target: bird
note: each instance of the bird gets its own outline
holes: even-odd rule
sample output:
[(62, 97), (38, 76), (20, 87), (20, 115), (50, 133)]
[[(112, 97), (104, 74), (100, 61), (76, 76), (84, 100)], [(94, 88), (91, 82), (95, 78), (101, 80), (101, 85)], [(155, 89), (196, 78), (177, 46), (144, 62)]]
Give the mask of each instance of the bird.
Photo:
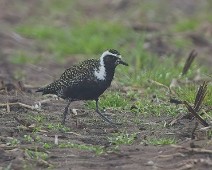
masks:
[(64, 71), (60, 78), (46, 86), (37, 89), (36, 92), (42, 92), (42, 95), (51, 94), (57, 95), (59, 97), (67, 101), (67, 104), (65, 108), (63, 114), (62, 123), (64, 126), (68, 111), (71, 102), (76, 101), (85, 100), (94, 100), (96, 104), (96, 111), (102, 119), (110, 124), (115, 125), (119, 123), (115, 123), (104, 115), (99, 111), (99, 98), (111, 84), (114, 77), (116, 66), (120, 65), (129, 66), (126, 62), (122, 60), (122, 56), (116, 49), (110, 49), (103, 52), (99, 59), (89, 59), (82, 62), (78, 64), (72, 66)]

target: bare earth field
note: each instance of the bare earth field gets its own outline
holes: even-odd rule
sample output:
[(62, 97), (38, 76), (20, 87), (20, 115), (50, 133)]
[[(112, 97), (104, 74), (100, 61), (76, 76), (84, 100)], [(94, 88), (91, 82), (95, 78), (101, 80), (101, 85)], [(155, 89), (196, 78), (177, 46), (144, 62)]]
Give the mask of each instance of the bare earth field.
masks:
[[(47, 57), (44, 62), (40, 61), (37, 65), (28, 63), (20, 64), (11, 63), (9, 57), (13, 50), (24, 49), (28, 48), (23, 44), (31, 44), (32, 47), (35, 42), (28, 39), (23, 40), (24, 43), (19, 43), (19, 37), (9, 32), (13, 26), (22, 22), (28, 16), (24, 12), (16, 15), (12, 5), (9, 5), (3, 0), (0, 4), (7, 4), (8, 10), (3, 9), (0, 5), (0, 104), (0, 170), (43, 169), (72, 169), (76, 170), (91, 169), (140, 169), (144, 170), (155, 169), (177, 169), (181, 170), (194, 169), (203, 170), (212, 168), (212, 140), (208, 138), (208, 133), (203, 129), (203, 126), (199, 126), (195, 132), (195, 139), (190, 139), (196, 122), (186, 119), (182, 119), (172, 126), (165, 126), (175, 118), (172, 116), (163, 116), (157, 117), (153, 115), (145, 116), (140, 115), (139, 119), (143, 124), (134, 124), (135, 115), (129, 111), (121, 110), (110, 108), (106, 108), (105, 114), (115, 120), (123, 124), (115, 128), (106, 123), (95, 113), (94, 109), (89, 109), (84, 101), (71, 103), (71, 108), (78, 109), (74, 112), (67, 116), (66, 126), (60, 125), (61, 118), (66, 102), (53, 96), (43, 96), (34, 92), (37, 88), (50, 82), (59, 76), (64, 70), (78, 61), (77, 56), (68, 57), (63, 64), (51, 60)], [(196, 37), (195, 42), (199, 42), (194, 46), (201, 51), (202, 50), (200, 61), (211, 69), (212, 57), (204, 57), (208, 56), (212, 46), (203, 42)], [(114, 133), (125, 132), (129, 134), (135, 134), (131, 139), (128, 144), (122, 144), (118, 147), (109, 140)], [(157, 145), (151, 144), (146, 140), (151, 137), (166, 138), (174, 138), (177, 143), (170, 145)], [(129, 87), (124, 87), (115, 80), (111, 88), (105, 92), (114, 92), (119, 90), (125, 98)], [(37, 5), (35, 1), (19, 1), (30, 8)], [(37, 48), (33, 48), (31, 53), (43, 53)], [(144, 89), (139, 89), (138, 94), (142, 97)], [(28, 15), (40, 15), (32, 10)], [(92, 8), (93, 12), (100, 9), (96, 8)], [(25, 77), (20, 81), (17, 77)], [(208, 122), (211, 127), (211, 120)], [(108, 5), (106, 2), (102, 5)], [(171, 5), (180, 5), (174, 3)], [(90, 16), (88, 11), (88, 17), (94, 17)]]
[[(51, 97), (45, 97), (38, 94), (34, 93), (34, 89), (28, 88), (21, 91), (18, 84), (8, 85), (11, 89), (8, 93), (2, 90), (0, 101), (1, 105), (8, 103), (20, 103), (28, 105), (14, 105), (10, 106), (10, 113), (7, 112), (7, 107), (1, 107), (1, 115), (0, 134), (1, 146), (0, 159), (1, 167), (9, 167), (12, 169), (20, 169), (32, 167), (36, 169), (41, 169), (51, 167), (54, 169), (185, 169), (193, 168), (200, 169), (206, 169), (211, 167), (211, 151), (212, 147), (211, 140), (207, 140), (207, 136), (204, 131), (197, 130), (195, 134), (199, 137), (195, 140), (190, 140), (191, 136), (191, 132), (194, 126), (194, 122), (183, 120), (172, 126), (167, 128), (163, 127), (164, 122), (170, 122), (174, 117), (155, 117), (149, 116), (145, 118), (141, 117), (143, 123), (139, 126), (135, 126), (132, 122), (134, 115), (130, 113), (111, 110), (106, 110), (112, 118), (125, 122), (121, 126), (115, 128), (103, 122), (93, 110), (86, 109), (83, 102), (74, 102), (71, 107), (77, 109), (77, 117), (73, 114), (67, 118), (66, 128), (52, 128), (47, 124), (51, 123), (56, 125), (60, 123), (62, 112), (66, 104), (64, 100), (57, 100)], [(107, 138), (112, 133), (125, 131), (129, 132), (138, 132), (132, 145), (121, 145), (117, 150), (110, 149), (112, 147)], [(58, 136), (59, 144), (71, 142), (84, 145), (104, 146), (107, 151), (99, 156), (95, 151), (83, 150), (75, 148), (61, 148), (56, 145), (51, 149), (44, 148), (42, 143), (49, 143), (54, 144), (56, 134)], [(177, 145), (169, 146), (157, 146), (149, 145), (144, 142), (147, 136), (149, 137), (160, 136), (158, 137), (174, 136), (177, 140)], [(6, 73), (6, 68), (11, 67), (18, 69), (26, 69), (29, 76), (29, 82), (35, 79), (42, 84), (44, 77), (40, 74), (36, 77), (32, 72), (23, 66), (10, 66), (5, 63), (1, 67), (5, 72), (4, 77), (10, 77)], [(34, 159), (25, 149), (48, 154), (48, 160)], [(27, 107), (35, 106), (39, 101), (42, 102), (42, 110), (36, 110)], [(14, 138), (21, 142), (16, 147)], [(27, 134), (32, 138), (26, 139)], [(14, 142), (15, 146), (8, 144)], [(13, 85), (19, 87), (16, 90)], [(111, 91), (115, 90), (112, 86)]]

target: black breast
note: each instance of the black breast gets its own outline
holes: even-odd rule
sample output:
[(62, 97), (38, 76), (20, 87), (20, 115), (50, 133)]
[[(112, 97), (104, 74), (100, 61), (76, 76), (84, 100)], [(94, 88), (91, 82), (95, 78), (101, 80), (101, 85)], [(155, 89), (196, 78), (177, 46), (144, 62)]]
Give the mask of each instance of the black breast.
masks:
[(62, 96), (60, 96), (64, 99), (77, 100), (93, 100), (97, 99), (100, 95), (104, 93), (105, 90), (109, 87), (111, 82), (101, 81), (93, 81), (89, 82), (83, 82), (79, 84), (79, 83), (69, 87), (63, 89)]

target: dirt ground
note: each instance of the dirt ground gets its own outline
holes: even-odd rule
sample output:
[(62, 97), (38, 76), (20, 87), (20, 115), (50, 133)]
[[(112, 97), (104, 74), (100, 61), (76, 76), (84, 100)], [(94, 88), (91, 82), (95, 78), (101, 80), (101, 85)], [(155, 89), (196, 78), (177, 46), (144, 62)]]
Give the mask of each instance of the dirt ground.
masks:
[[(9, 90), (7, 94), (5, 90), (1, 90), (0, 99), (1, 106), (0, 113), (1, 117), (0, 132), (0, 167), (3, 169), (7, 167), (10, 169), (28, 169), (32, 167), (36, 169), (43, 169), (47, 168), (60, 169), (149, 169), (208, 169), (212, 166), (211, 162), (212, 152), (211, 154), (212, 145), (211, 140), (207, 140), (207, 134), (199, 129), (195, 133), (196, 139), (191, 141), (191, 132), (194, 127), (194, 122), (183, 120), (173, 126), (161, 128), (165, 122), (169, 122), (174, 117), (154, 117), (150, 116), (143, 118), (143, 124), (139, 126), (133, 124), (133, 114), (125, 112), (120, 112), (112, 110), (107, 110), (115, 120), (123, 117), (126, 119), (123, 124), (117, 128), (112, 127), (100, 119), (93, 110), (89, 110), (84, 106), (84, 102), (76, 102), (71, 105), (72, 108), (78, 109), (78, 117), (72, 115), (67, 117), (66, 127), (71, 129), (68, 131), (49, 129), (46, 122), (58, 124), (61, 120), (62, 110), (64, 109), (66, 102), (62, 100), (58, 100), (50, 96), (46, 97), (35, 93), (33, 88), (29, 86), (27, 88), (20, 90), (20, 86), (17, 82), (12, 84), (6, 84)], [(54, 143), (56, 134), (60, 143), (66, 143), (71, 142), (79, 144), (103, 146), (110, 149), (111, 145), (107, 139), (110, 133), (120, 132), (125, 130), (129, 133), (137, 132), (136, 138), (134, 143), (130, 145), (123, 145), (117, 150), (109, 151), (97, 156), (95, 152), (72, 148), (61, 148), (55, 147), (48, 149), (43, 148), (41, 143), (37, 142), (31, 142), (24, 139), (24, 135), (31, 135), (34, 139), (39, 136), (42, 141), (48, 143)], [(155, 146), (144, 143), (146, 136), (151, 137), (175, 137), (177, 144), (172, 146), (168, 145), (162, 146)], [(28, 82), (32, 81), (36, 79), (33, 74), (34, 71), (30, 71), (26, 65), (11, 65), (4, 63), (1, 67), (1, 73), (6, 80), (9, 76), (6, 68), (11, 67), (18, 69), (27, 70), (29, 77)], [(34, 151), (43, 152), (48, 154), (48, 160), (32, 159), (25, 151), (26, 149)], [(42, 102), (42, 110), (34, 110), (31, 107), (36, 105), (39, 101)], [(14, 146), (7, 143), (15, 138), (21, 142), (18, 145)], [(11, 105), (9, 114), (7, 106), (2, 107), (8, 103), (20, 103), (28, 105)], [(40, 115), (45, 120), (38, 122), (32, 118)], [(39, 76), (36, 81), (42, 83), (44, 77)], [(36, 127), (42, 127), (37, 132), (33, 134)], [(110, 90), (117, 90), (112, 87)], [(58, 66), (58, 70), (63, 69)]]
[[(8, 32), (5, 33), (5, 29), (22, 21), (26, 15), (25, 13), (16, 15), (12, 11), (0, 9), (0, 19), (1, 23), (0, 38), (0, 87), (7, 86), (7, 92), (3, 87), (0, 91), (0, 170), (9, 169), (58, 169), (73, 169), (77, 170), (90, 169), (140, 169), (144, 170), (155, 169), (179, 169), (183, 170), (192, 169), (212, 169), (212, 141), (207, 139), (207, 133), (199, 128), (195, 134), (196, 138), (191, 141), (191, 132), (194, 127), (194, 123), (187, 120), (182, 120), (173, 126), (162, 128), (157, 128), (163, 126), (164, 122), (169, 122), (174, 117), (139, 117), (144, 120), (141, 126), (134, 125), (131, 120), (135, 117), (131, 113), (107, 109), (107, 111), (112, 118), (118, 120), (124, 117), (124, 123), (117, 128), (112, 127), (106, 123), (104, 123), (92, 109), (88, 110), (85, 106), (85, 101), (75, 102), (70, 106), (78, 110), (78, 116), (72, 114), (68, 116), (66, 126), (69, 130), (50, 129), (45, 122), (58, 124), (61, 119), (61, 113), (66, 105), (65, 101), (49, 96), (45, 96), (35, 93), (36, 88), (45, 84), (57, 77), (67, 66), (71, 65), (77, 61), (76, 57), (67, 60), (64, 65), (48, 60), (38, 65), (28, 64), (13, 64), (9, 61), (8, 57), (13, 49), (24, 49), (13, 36), (8, 35)], [(70, 142), (85, 145), (103, 146), (106, 148), (113, 148), (107, 139), (110, 133), (125, 131), (129, 133), (137, 132), (134, 143), (129, 145), (121, 145), (119, 149), (105, 152), (99, 155), (92, 151), (74, 148), (60, 148), (56, 146), (49, 149), (43, 147), (43, 143), (27, 141), (24, 137), (28, 135), (32, 136), (33, 140), (37, 137), (43, 142), (48, 143), (55, 143), (55, 136), (58, 136), (59, 143), (66, 143)], [(170, 145), (158, 146), (150, 145), (144, 142), (147, 136), (170, 137), (174, 137), (177, 141), (176, 145)], [(48, 154), (48, 159), (35, 159), (25, 150), (34, 151)], [(212, 63), (212, 59), (203, 57), (202, 63)], [(120, 85), (112, 86), (109, 90), (123, 89)], [(35, 108), (40, 101), (42, 104), (42, 109)], [(211, 46), (206, 46), (203, 51), (209, 52)], [(34, 1), (30, 1), (26, 5), (33, 6)], [(20, 81), (16, 77), (21, 76), (25, 79)], [(32, 43), (30, 40), (26, 40), (25, 44)], [(10, 106), (6, 103), (17, 103)], [(34, 121), (41, 116), (42, 120)], [(39, 123), (41, 129), (37, 129)], [(33, 132), (36, 128), (36, 136)], [(8, 143), (14, 142), (14, 146)], [(29, 15), (34, 15), (32, 11)], [(12, 140), (17, 138), (18, 141)], [(15, 146), (16, 142), (20, 142)], [(24, 82), (24, 87), (21, 83)]]

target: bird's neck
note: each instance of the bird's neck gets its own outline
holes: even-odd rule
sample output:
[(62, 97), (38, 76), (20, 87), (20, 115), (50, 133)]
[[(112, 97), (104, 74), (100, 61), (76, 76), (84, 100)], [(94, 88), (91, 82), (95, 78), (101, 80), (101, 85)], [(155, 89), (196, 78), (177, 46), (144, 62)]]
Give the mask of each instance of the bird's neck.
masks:
[(103, 81), (112, 81), (114, 75), (115, 69), (116, 68), (108, 64), (102, 63), (104, 62), (99, 62), (99, 66), (98, 69), (96, 69), (94, 73), (97, 79)]
[(106, 79), (106, 81), (112, 81), (112, 80), (114, 76), (115, 71), (115, 67), (113, 67), (109, 65), (105, 65)]

